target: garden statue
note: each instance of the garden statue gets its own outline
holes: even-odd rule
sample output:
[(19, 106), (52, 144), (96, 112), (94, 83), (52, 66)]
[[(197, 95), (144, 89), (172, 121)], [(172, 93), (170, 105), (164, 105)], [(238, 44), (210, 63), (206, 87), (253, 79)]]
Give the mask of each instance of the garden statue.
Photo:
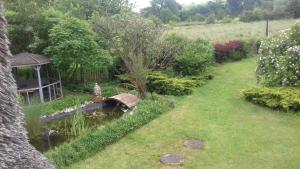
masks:
[(0, 168), (3, 169), (54, 169), (55, 167), (39, 152), (29, 143), (26, 130), (24, 127), (24, 116), (21, 112), (17, 100), (17, 89), (16, 84), (11, 72), (11, 68), (9, 60), (12, 57), (8, 46), (8, 40), (6, 34), (6, 21), (4, 15), (3, 0), (0, 0), (0, 66)]
[(99, 83), (95, 83), (94, 90), (93, 102), (96, 103), (101, 103), (103, 98), (102, 99), (101, 89), (99, 85), (97, 84)]

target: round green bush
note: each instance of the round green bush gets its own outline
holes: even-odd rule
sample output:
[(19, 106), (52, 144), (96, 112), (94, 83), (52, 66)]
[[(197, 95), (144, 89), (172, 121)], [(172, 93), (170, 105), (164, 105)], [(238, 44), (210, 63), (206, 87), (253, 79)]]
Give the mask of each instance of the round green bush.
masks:
[(205, 22), (207, 23), (205, 24), (215, 24), (216, 20), (214, 15), (211, 15), (207, 17)]
[(203, 71), (204, 71), (208, 68), (207, 67), (211, 66), (214, 60), (213, 56), (214, 52), (212, 45), (207, 41), (200, 39), (196, 40), (198, 41), (192, 42), (187, 42), (183, 49), (176, 57), (176, 62), (174, 66), (174, 70), (182, 75), (196, 75)]

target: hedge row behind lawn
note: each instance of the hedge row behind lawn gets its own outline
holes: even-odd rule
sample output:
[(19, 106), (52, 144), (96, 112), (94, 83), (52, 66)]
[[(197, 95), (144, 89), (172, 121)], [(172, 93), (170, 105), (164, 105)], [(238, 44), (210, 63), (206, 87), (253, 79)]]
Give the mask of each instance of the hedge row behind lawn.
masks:
[(292, 111), (299, 112), (300, 110), (300, 90), (295, 88), (268, 88), (264, 87), (258, 88), (260, 87), (256, 87), (245, 90), (243, 90), (242, 93), (244, 95), (245, 99), (253, 103), (262, 105), (268, 107), (272, 109), (278, 109), (288, 111)]
[(46, 153), (46, 156), (55, 164), (57, 168), (61, 168), (65, 166), (68, 166), (81, 160), (86, 159), (94, 155), (100, 151), (105, 149), (105, 147), (111, 144), (116, 142), (125, 136), (129, 133), (137, 129), (146, 124), (168, 110), (170, 106), (167, 101), (159, 100), (156, 101), (152, 100), (143, 100), (138, 106), (133, 115), (125, 115), (121, 118), (114, 121), (96, 130), (97, 131), (90, 132), (77, 139), (56, 148)]

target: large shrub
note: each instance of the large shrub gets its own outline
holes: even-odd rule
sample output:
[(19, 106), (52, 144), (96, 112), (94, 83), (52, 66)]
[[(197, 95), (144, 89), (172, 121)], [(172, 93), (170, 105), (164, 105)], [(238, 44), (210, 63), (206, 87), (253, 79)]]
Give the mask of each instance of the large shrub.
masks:
[(206, 18), (204, 18), (206, 17), (198, 13), (194, 15), (191, 17), (192, 22), (193, 21), (201, 22), (205, 21)]
[(261, 42), (261, 46), (259, 52), (259, 58), (257, 70), (257, 76), (259, 81), (265, 85), (270, 86), (300, 86), (300, 44), (298, 40), (300, 37), (299, 33), (300, 29), (299, 23), (291, 29), (285, 30), (280, 32), (280, 33), (270, 37)]
[(106, 37), (108, 41), (112, 47), (111, 52), (121, 58), (126, 68), (126, 70), (130, 75), (132, 80), (131, 83), (135, 86), (138, 91), (141, 98), (144, 98), (146, 95), (146, 77), (147, 73), (152, 66), (154, 61), (155, 61), (156, 53), (159, 48), (160, 40), (163, 30), (161, 26), (156, 24), (151, 21), (147, 20), (142, 17), (136, 15), (124, 14), (108, 17), (97, 18), (95, 25), (95, 29), (99, 36)]
[(94, 155), (98, 152), (105, 149), (105, 147), (121, 139), (122, 137), (146, 124), (156, 118), (160, 115), (168, 110), (169, 106), (168, 102), (161, 100), (157, 101), (149, 100), (143, 100), (138, 106), (133, 115), (128, 114), (123, 116), (123, 117), (112, 122), (103, 127), (100, 128), (93, 132), (89, 132), (85, 134), (81, 137), (74, 140), (69, 143), (64, 144), (49, 152), (45, 154), (56, 166), (58, 168), (62, 168), (70, 165), (77, 162), (88, 158)]
[(195, 75), (206, 70), (213, 62), (213, 48), (211, 44), (207, 41), (200, 39), (196, 40), (198, 41), (191, 42), (187, 42), (182, 50), (176, 57), (176, 62), (174, 66), (174, 70), (179, 73), (183, 75)]
[(214, 44), (215, 54), (215, 58), (216, 62), (221, 63), (230, 60), (234, 61), (244, 59), (242, 58), (246, 58), (250, 50), (249, 47), (250, 47), (248, 42), (243, 40), (235, 40), (224, 43), (226, 44), (218, 43)]
[(205, 23), (206, 21), (206, 24), (215, 24), (216, 20), (214, 15), (209, 15), (206, 19)]
[(167, 35), (160, 43), (160, 47), (159, 45), (158, 51), (156, 55), (153, 67), (153, 69), (157, 69), (162, 70), (173, 67), (175, 63), (177, 55), (183, 50), (185, 45), (187, 44), (188, 40), (175, 34), (169, 34), (171, 35)]
[(267, 88), (263, 87), (261, 88), (255, 87), (245, 90), (243, 90), (242, 93), (244, 95), (245, 99), (256, 104), (258, 104), (274, 109), (279, 109), (287, 111), (300, 111), (300, 92), (298, 89), (292, 88)]

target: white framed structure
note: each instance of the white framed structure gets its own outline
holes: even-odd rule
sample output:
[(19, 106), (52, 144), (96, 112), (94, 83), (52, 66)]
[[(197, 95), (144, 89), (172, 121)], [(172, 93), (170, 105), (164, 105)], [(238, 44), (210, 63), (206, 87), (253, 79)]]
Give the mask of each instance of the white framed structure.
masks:
[[(63, 97), (63, 93), (62, 84), (59, 71), (58, 74), (58, 78), (49, 78), (48, 66), (50, 63), (50, 59), (44, 56), (30, 53), (21, 53), (16, 55), (10, 60), (13, 73), (15, 77), (17, 84), (19, 94), (24, 97), (27, 103), (31, 103), (32, 98), (37, 95), (41, 103), (58, 99)], [(26, 67), (33, 68), (35, 71), (34, 75), (35, 79), (31, 79), (19, 80), (18, 69)], [(46, 77), (41, 77), (41, 68), (45, 68), (46, 73)]]

